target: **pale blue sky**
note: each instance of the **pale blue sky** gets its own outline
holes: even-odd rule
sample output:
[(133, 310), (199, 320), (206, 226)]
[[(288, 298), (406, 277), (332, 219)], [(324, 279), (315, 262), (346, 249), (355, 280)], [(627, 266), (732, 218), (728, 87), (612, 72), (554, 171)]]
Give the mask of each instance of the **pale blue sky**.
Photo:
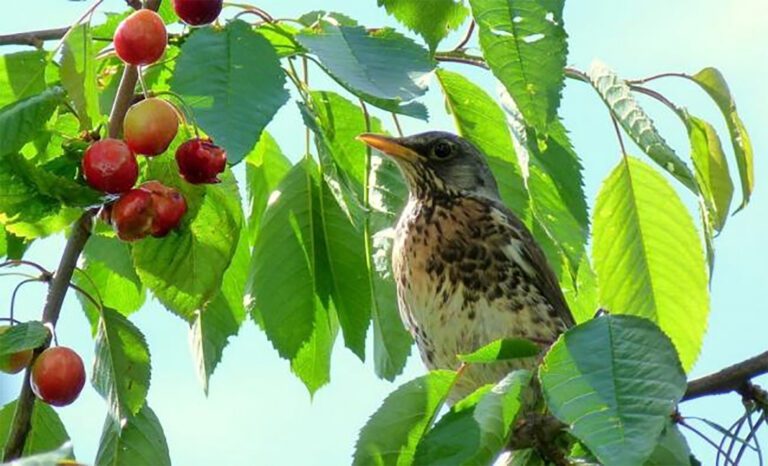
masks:
[[(719, 67), (728, 81), (754, 143), (757, 187), (750, 208), (731, 219), (717, 242), (717, 262), (712, 283), (712, 312), (704, 349), (693, 374), (700, 375), (766, 350), (766, 298), (768, 253), (764, 243), (768, 235), (768, 196), (763, 188), (768, 172), (762, 157), (768, 144), (766, 135), (768, 94), (764, 82), (768, 72), (768, 28), (768, 3), (761, 0), (693, 0), (629, 2), (610, 0), (573, 0), (566, 3), (565, 20), (570, 39), (569, 63), (585, 70), (594, 58), (600, 58), (625, 77), (639, 77), (665, 71), (694, 72), (710, 64)], [(420, 362), (412, 358), (404, 374), (393, 384), (376, 379), (371, 363), (363, 364), (339, 345), (333, 358), (332, 383), (318, 392), (313, 400), (255, 326), (248, 321), (224, 353), (224, 359), (214, 374), (208, 399), (202, 394), (189, 353), (186, 325), (152, 301), (132, 318), (147, 336), (153, 359), (152, 383), (148, 399), (164, 426), (174, 464), (283, 465), (348, 465), (357, 432), (384, 397), (399, 384), (424, 372)], [(600, 182), (620, 157), (607, 112), (592, 89), (583, 83), (567, 82), (561, 112), (586, 169), (586, 185), (591, 207)], [(5, 8), (0, 19), (0, 34), (32, 29), (63, 26), (73, 21), (88, 4), (61, 0), (27, 0)], [(75, 404), (58, 410), (73, 438), (78, 458), (86, 462), (93, 461), (106, 411), (106, 404), (89, 385)], [(296, 17), (312, 9), (341, 11), (369, 26), (396, 25), (372, 0), (315, 0), (295, 1), (266, 0), (257, 4), (278, 17)], [(73, 295), (66, 300), (58, 331), (60, 342), (76, 349), (85, 358), (89, 373), (93, 357), (88, 325)], [(722, 117), (700, 90), (687, 82), (664, 80), (653, 86), (715, 125), (725, 135)], [(681, 412), (729, 423), (740, 413), (739, 398), (731, 395), (684, 404)], [(298, 156), (304, 149), (295, 134), (300, 121), (294, 105), (288, 104), (269, 128), (289, 155)], [(682, 155), (688, 152), (687, 140), (678, 120), (657, 103), (641, 99), (668, 140)], [(440, 93), (434, 82), (425, 100), (434, 118), (428, 124), (403, 118), (407, 133), (431, 128), (451, 129), (451, 120), (444, 114)], [(17, 307), (18, 317), (25, 319), (39, 318), (44, 292), (30, 284)], [(53, 269), (63, 244), (61, 237), (37, 243), (30, 257)], [(21, 377), (0, 377), (0, 403), (15, 398)], [(485, 72), (455, 66), (493, 93), (497, 85)], [(687, 434), (695, 452), (705, 465), (714, 462), (711, 448)], [(100, 11), (120, 11), (125, 2), (106, 0)], [(0, 296), (10, 297), (13, 280), (0, 281)], [(313, 87), (330, 87), (330, 82), (312, 73)], [(15, 50), (6, 46), (0, 54)]]

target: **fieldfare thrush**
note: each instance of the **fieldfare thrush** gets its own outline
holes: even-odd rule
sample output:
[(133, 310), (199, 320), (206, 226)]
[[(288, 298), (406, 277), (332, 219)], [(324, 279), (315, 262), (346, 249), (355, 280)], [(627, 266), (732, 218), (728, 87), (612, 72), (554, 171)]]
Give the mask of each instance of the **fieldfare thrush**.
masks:
[[(477, 148), (465, 139), (446, 132), (428, 132), (406, 137), (396, 138), (368, 133), (358, 136), (360, 140), (394, 159), (406, 181), (409, 191), (409, 199), (397, 223), (392, 258), (400, 315), (417, 344), (423, 361), (429, 369), (457, 369), (457, 354), (469, 353), (498, 338), (527, 338), (546, 348), (574, 322), (557, 280), (543, 253), (524, 224), (502, 203), (496, 182), (484, 157)], [(534, 367), (537, 358), (527, 358), (503, 363), (472, 365), (461, 378), (449, 398), (454, 402), (484, 384), (497, 382), (511, 370)]]

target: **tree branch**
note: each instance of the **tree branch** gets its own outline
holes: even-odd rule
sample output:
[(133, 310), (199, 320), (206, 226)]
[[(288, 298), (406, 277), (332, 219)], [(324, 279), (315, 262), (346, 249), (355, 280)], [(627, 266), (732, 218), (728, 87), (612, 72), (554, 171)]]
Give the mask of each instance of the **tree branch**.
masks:
[(65, 27), (59, 28), (41, 30), (24, 32), (0, 35), (0, 46), (5, 45), (28, 45), (36, 47), (40, 47), (45, 41), (61, 39), (69, 29), (69, 27)]
[(687, 401), (709, 395), (723, 394), (733, 391), (740, 391), (753, 378), (768, 373), (768, 350), (766, 352), (725, 368), (712, 374), (690, 381), (686, 392), (682, 401)]
[[(50, 284), (42, 317), (44, 323), (55, 326), (58, 319), (63, 301), (70, 283), (72, 275), (81, 252), (90, 236), (94, 212), (86, 211), (74, 225), (70, 236), (67, 242), (59, 265)], [(34, 406), (34, 395), (31, 390), (30, 381), (32, 366), (30, 364), (25, 373), (22, 389), (18, 399), (10, 431), (4, 452), (3, 461), (10, 461), (18, 458), (22, 455), (27, 436), (31, 427), (31, 419)], [(50, 345), (51, 335), (46, 342), (35, 350), (33, 360)]]

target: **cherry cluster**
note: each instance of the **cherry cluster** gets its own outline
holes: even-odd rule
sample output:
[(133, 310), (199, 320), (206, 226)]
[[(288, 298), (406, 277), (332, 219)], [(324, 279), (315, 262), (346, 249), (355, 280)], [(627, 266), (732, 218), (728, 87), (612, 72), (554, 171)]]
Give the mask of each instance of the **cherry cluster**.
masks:
[[(126, 241), (134, 241), (148, 236), (163, 237), (178, 226), (187, 210), (186, 200), (180, 192), (157, 181), (149, 181), (135, 188), (139, 175), (138, 155), (152, 158), (165, 152), (177, 134), (182, 113), (168, 101), (149, 96), (131, 106), (123, 119), (123, 139), (106, 138), (93, 143), (85, 152), (82, 162), (83, 175), (90, 186), (105, 193), (119, 195), (118, 199), (105, 207), (102, 218), (113, 226), (119, 238)], [(123, 20), (116, 29), (113, 40), (116, 54), (125, 63), (140, 67), (157, 62), (163, 55), (167, 42), (167, 32), (162, 18), (154, 11), (143, 9), (135, 12)], [(175, 155), (180, 176), (191, 184), (219, 183), (217, 175), (224, 171), (226, 164), (226, 152), (208, 139), (195, 137), (179, 145)], [(179, 17), (189, 24), (195, 26), (207, 24), (215, 20), (222, 8), (222, 0), (176, 0), (172, 3)]]
[[(118, 195), (117, 199), (106, 203), (102, 212), (102, 218), (113, 225), (119, 238), (126, 241), (138, 240), (147, 236), (163, 237), (179, 225), (187, 210), (186, 200), (180, 192), (155, 180), (147, 181), (135, 188), (139, 175), (138, 155), (153, 158), (165, 152), (177, 134), (182, 113), (166, 100), (147, 96), (129, 108), (124, 118), (122, 139), (108, 138), (95, 141), (86, 149), (82, 161), (82, 172), (86, 181), (92, 188), (108, 194)], [(82, 358), (73, 350), (62, 345), (44, 349), (35, 359), (32, 349), (0, 355), (0, 373), (17, 374), (32, 364), (30, 383), (33, 392), (42, 401), (54, 406), (65, 406), (76, 400), (85, 384), (86, 375)], [(125, 63), (139, 67), (155, 63), (163, 56), (167, 43), (167, 32), (162, 18), (154, 11), (142, 9), (125, 18), (117, 28), (113, 39), (116, 54)], [(175, 156), (181, 178), (192, 184), (219, 183), (217, 176), (225, 170), (227, 153), (208, 139), (194, 137), (181, 144), (176, 151)], [(173, 6), (178, 16), (190, 26), (201, 26), (215, 21), (222, 9), (222, 0), (173, 0)], [(1, 325), (0, 335), (12, 327)]]

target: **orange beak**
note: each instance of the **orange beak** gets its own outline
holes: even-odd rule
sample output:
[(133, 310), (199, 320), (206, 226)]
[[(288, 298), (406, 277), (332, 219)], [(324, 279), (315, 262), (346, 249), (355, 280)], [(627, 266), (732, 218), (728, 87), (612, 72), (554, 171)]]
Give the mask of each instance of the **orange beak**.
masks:
[(409, 162), (415, 162), (422, 157), (416, 152), (400, 143), (394, 138), (378, 134), (370, 133), (364, 133), (359, 135), (356, 139), (361, 141), (385, 154), (395, 158)]

